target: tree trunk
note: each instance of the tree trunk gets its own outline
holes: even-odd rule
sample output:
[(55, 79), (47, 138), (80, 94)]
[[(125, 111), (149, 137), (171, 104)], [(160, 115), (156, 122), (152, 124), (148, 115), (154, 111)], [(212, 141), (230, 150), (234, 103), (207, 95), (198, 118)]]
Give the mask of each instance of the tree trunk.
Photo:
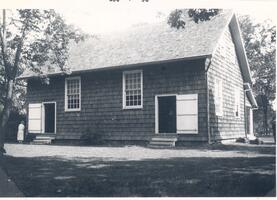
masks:
[(268, 135), (268, 120), (267, 107), (264, 109), (264, 122), (265, 134)]
[(0, 155), (2, 148), (4, 151), (5, 134), (7, 124), (10, 114), (12, 106), (12, 98), (14, 86), (14, 80), (9, 80), (8, 83), (8, 87), (6, 99), (4, 106), (4, 107), (1, 120), (0, 133)]
[(266, 95), (262, 95), (262, 102), (263, 118), (263, 122), (264, 134), (268, 135), (268, 100)]

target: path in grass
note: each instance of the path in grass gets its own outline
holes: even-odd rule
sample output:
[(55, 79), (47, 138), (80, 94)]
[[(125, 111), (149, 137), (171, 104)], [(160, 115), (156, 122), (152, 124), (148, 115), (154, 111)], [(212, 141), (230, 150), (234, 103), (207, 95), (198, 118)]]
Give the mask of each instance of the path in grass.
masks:
[(234, 146), (230, 145), (205, 148), (166, 150), (149, 149), (141, 147), (83, 147), (15, 145), (10, 144), (6, 146), (8, 154), (5, 158), (5, 168), (10, 176), (26, 196), (74, 196), (78, 197), (85, 196), (179, 196), (263, 196), (273, 189), (275, 184), (275, 151), (273, 146), (252, 146), (246, 145)]

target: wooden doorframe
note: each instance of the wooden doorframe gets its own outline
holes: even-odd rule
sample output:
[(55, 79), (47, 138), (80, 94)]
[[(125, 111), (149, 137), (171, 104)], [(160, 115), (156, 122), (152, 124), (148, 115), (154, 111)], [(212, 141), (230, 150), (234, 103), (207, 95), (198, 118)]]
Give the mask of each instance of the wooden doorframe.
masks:
[[(175, 96), (176, 98), (177, 94), (157, 94), (159, 95), (155, 95), (155, 134), (159, 134), (159, 106), (158, 97), (168, 97)], [(177, 123), (177, 120), (176, 121)]]
[(54, 111), (55, 116), (54, 127), (54, 133), (52, 134), (56, 134), (56, 129), (57, 113), (57, 109), (56, 102), (54, 101), (48, 101), (46, 102), (42, 102), (42, 118), (41, 116), (42, 120), (41, 122), (42, 124), (42, 134), (46, 133), (45, 132), (45, 109), (44, 105), (47, 104), (54, 104), (55, 108), (55, 113)]

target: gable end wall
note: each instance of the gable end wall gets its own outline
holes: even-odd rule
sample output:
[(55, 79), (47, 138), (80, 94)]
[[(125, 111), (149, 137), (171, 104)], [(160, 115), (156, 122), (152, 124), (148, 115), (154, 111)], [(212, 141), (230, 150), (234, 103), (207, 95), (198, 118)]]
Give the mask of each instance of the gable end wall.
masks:
[[(227, 27), (220, 40), (216, 50), (212, 58), (210, 67), (208, 71), (208, 79), (210, 110), (210, 131), (212, 140), (231, 139), (245, 136), (245, 125), (244, 121), (245, 119), (244, 100), (243, 79), (238, 59), (236, 53), (234, 44), (229, 27)], [(214, 96), (215, 80), (221, 78), (223, 91), (222, 90), (223, 102), (223, 115), (218, 117), (215, 113)], [(235, 112), (235, 88), (239, 88), (240, 92), (240, 118), (235, 117), (234, 110)]]

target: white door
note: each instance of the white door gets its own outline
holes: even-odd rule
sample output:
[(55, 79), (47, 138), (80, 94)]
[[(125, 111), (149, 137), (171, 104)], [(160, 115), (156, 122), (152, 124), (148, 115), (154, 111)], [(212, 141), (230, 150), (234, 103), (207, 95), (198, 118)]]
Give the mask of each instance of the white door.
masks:
[(34, 104), (29, 104), (28, 111), (28, 132), (31, 133), (42, 133), (42, 104), (38, 103)]
[(176, 98), (176, 112), (177, 120), (176, 118), (177, 124), (177, 133), (182, 134), (197, 134), (198, 132), (198, 95), (196, 94), (190, 94), (188, 95), (177, 95)]

